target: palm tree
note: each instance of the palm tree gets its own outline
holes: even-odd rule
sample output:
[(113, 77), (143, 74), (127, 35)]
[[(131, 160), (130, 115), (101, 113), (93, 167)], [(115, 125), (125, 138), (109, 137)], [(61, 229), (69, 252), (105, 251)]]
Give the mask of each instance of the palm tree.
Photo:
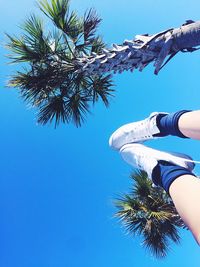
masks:
[(176, 243), (180, 243), (180, 237), (178, 232), (178, 228), (186, 228), (186, 227), (177, 212), (170, 197), (165, 193), (163, 189), (152, 187), (152, 183), (145, 172), (139, 171), (132, 174), (131, 177), (134, 182), (133, 187), (130, 194), (126, 194), (119, 198), (115, 203), (118, 210), (115, 215), (123, 224), (128, 232), (133, 235), (141, 235), (143, 239), (142, 245), (153, 253), (156, 257), (161, 258), (166, 256), (170, 246), (170, 240)]
[(112, 87), (113, 85), (111, 73), (122, 72), (125, 70), (144, 69), (149, 63), (154, 62), (155, 68), (155, 75), (174, 56), (180, 51), (185, 52), (193, 52), (200, 43), (200, 21), (196, 22), (189, 20), (179, 28), (175, 29), (171, 29), (152, 35), (137, 35), (135, 39), (130, 41), (126, 41), (121, 45), (114, 45), (109, 49), (105, 49), (105, 44), (100, 37), (96, 33), (99, 24), (101, 20), (93, 9), (86, 11), (83, 17), (79, 17), (75, 11), (70, 12), (69, 5), (69, 0), (39, 0), (38, 5), (40, 9), (53, 23), (53, 27), (49, 31), (45, 33), (43, 21), (37, 17), (33, 15), (26, 21), (22, 27), (24, 31), (20, 37), (12, 36), (8, 35), (9, 40), (7, 47), (13, 52), (10, 56), (13, 63), (26, 63), (24, 71), (18, 71), (10, 80), (9, 85), (20, 89), (21, 96), (26, 102), (39, 109), (38, 122), (42, 124), (55, 120), (55, 127), (60, 122), (68, 123), (72, 121), (79, 127), (84, 120), (86, 115), (90, 110), (90, 103), (95, 104), (100, 98), (107, 107), (113, 91)]
[(6, 47), (13, 53), (9, 55), (13, 63), (26, 63), (23, 70), (18, 71), (10, 80), (9, 86), (19, 88), (22, 97), (29, 105), (39, 108), (38, 122), (42, 124), (55, 120), (55, 127), (60, 122), (67, 123), (73, 121), (77, 127), (81, 125), (90, 109), (90, 103), (95, 104), (100, 98), (107, 107), (109, 104), (109, 98), (113, 93), (111, 75), (109, 74), (88, 74), (75, 71), (75, 59), (85, 55), (89, 56), (93, 53), (100, 53), (105, 46), (100, 36), (95, 33), (101, 20), (93, 9), (86, 12), (83, 17), (78, 17), (77, 13), (69, 10), (69, 0), (51, 0), (49, 4), (47, 0), (41, 0), (38, 4), (41, 10), (54, 24), (49, 31), (45, 33), (43, 20), (33, 15), (28, 18), (22, 26), (23, 34), (19, 37), (8, 35), (9, 41)]

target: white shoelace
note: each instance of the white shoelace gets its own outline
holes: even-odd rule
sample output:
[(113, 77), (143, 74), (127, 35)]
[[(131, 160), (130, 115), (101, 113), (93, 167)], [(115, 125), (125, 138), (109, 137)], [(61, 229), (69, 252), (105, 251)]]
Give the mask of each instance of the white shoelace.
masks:
[[(173, 157), (181, 160), (185, 162), (191, 163), (200, 164), (200, 161), (195, 160), (186, 158), (184, 157), (173, 155), (172, 155)], [(142, 162), (147, 160), (148, 162), (149, 158), (148, 157), (144, 155), (139, 155), (141, 156), (137, 156), (136, 159), (135, 157), (136, 163), (138, 166), (144, 165), (140, 163), (142, 163)], [(156, 157), (155, 160), (157, 160)]]
[(144, 121), (138, 122), (138, 126), (137, 124), (134, 129), (133, 129), (135, 137), (137, 137), (134, 139), (140, 138), (141, 140), (141, 138), (145, 139), (147, 138), (151, 138), (153, 137), (151, 131), (151, 130), (149, 126), (149, 119), (147, 119)]

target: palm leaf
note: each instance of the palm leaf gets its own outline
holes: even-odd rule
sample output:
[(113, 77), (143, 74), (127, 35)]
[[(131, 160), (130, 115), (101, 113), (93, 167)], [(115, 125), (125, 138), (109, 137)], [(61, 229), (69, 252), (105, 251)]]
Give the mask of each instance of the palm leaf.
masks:
[(69, 115), (66, 111), (66, 103), (61, 95), (59, 96), (57, 96), (49, 98), (47, 102), (40, 107), (38, 117), (38, 122), (44, 125), (45, 124), (49, 122), (52, 122), (55, 117), (55, 127), (61, 122), (65, 123), (69, 121), (70, 119)]
[[(142, 243), (142, 244), (145, 248), (149, 250), (149, 252), (153, 254), (154, 256), (158, 258), (162, 258), (166, 257), (168, 252), (169, 252), (169, 241), (166, 236), (159, 233), (157, 228), (157, 230), (152, 234), (149, 234), (149, 232), (145, 235), (144, 233), (144, 239)], [(151, 231), (152, 232), (153, 232), (152, 228)]]
[(135, 184), (135, 185), (132, 190), (132, 194), (138, 197), (138, 198), (143, 200), (143, 199), (148, 197), (150, 195), (151, 191), (151, 187), (152, 183), (151, 182), (148, 178), (147, 174), (145, 172), (141, 171), (142, 172), (135, 172), (131, 174), (131, 178)]
[(78, 92), (73, 95), (67, 100), (67, 111), (72, 120), (78, 128), (85, 120), (86, 116), (87, 113), (89, 113), (89, 104), (90, 98), (86, 95), (82, 95)]
[(104, 103), (107, 108), (109, 104), (109, 98), (114, 95), (110, 94), (115, 91), (112, 89), (111, 88), (113, 85), (111, 78), (111, 75), (107, 75), (105, 76), (92, 76), (90, 80), (91, 81), (90, 86), (91, 93), (93, 101), (93, 103), (97, 102), (99, 99), (100, 98)]
[(23, 24), (21, 27), (26, 32), (28, 33), (27, 39), (29, 43), (33, 43), (38, 40), (43, 39), (43, 21), (35, 16), (33, 13)]
[(183, 228), (184, 224), (177, 212), (170, 197), (165, 193), (163, 189), (152, 187), (152, 181), (148, 179), (147, 173), (141, 171), (137, 171), (130, 176), (134, 182), (131, 192), (128, 194), (123, 195), (114, 203), (118, 210), (115, 215), (123, 224), (127, 232), (134, 236), (139, 233), (143, 239), (142, 245), (150, 251), (154, 255), (159, 258), (165, 257), (169, 251), (170, 247), (171, 241), (177, 243), (181, 240), (178, 231), (178, 227)]
[(105, 47), (105, 44), (100, 36), (98, 36), (94, 38), (93, 41), (92, 45), (91, 52), (93, 52), (97, 54), (100, 54)]
[(65, 23), (65, 19), (68, 14), (69, 10), (69, 0), (51, 0), (50, 3), (46, 0), (40, 0), (38, 1), (39, 5), (38, 5), (41, 11), (52, 20), (53, 20), (57, 27), (61, 29), (63, 28)]
[(82, 56), (84, 52), (90, 55), (95, 51), (99, 51), (104, 47), (104, 43), (99, 36), (95, 36), (98, 25), (100, 21), (95, 11), (92, 9), (85, 13), (84, 17), (79, 17), (75, 11), (70, 12), (68, 0), (39, 0), (39, 7), (45, 15), (53, 21), (55, 27), (46, 32), (44, 28), (44, 24), (42, 20), (34, 15), (30, 16), (21, 27), (23, 31), (20, 37), (15, 37), (8, 35), (9, 41), (7, 47), (13, 52), (10, 56), (14, 63), (19, 62), (27, 62), (25, 71), (17, 71), (11, 78), (9, 82), (10, 86), (18, 88), (23, 99), (30, 105), (38, 108), (38, 122), (42, 124), (51, 123), (54, 121), (56, 126), (61, 122), (66, 123), (73, 122), (77, 126), (81, 126), (85, 120), (91, 106), (90, 103), (94, 104), (101, 99), (107, 108), (113, 91), (111, 88), (113, 85), (110, 75), (87, 75), (83, 71), (78, 71), (76, 61), (77, 57)]
[(7, 55), (12, 61), (12, 63), (25, 62), (32, 62), (39, 61), (41, 58), (39, 54), (31, 47), (27, 45), (24, 39), (24, 37), (13, 37), (7, 34), (6, 34), (10, 42), (5, 46), (14, 54)]
[(97, 28), (99, 25), (101, 21), (101, 20), (94, 9), (90, 9), (89, 11), (85, 13), (84, 18), (83, 28), (84, 34), (84, 41), (86, 42), (90, 42), (94, 39)]
[(51, 0), (50, 3), (46, 0), (42, 0), (40, 1), (39, 2), (39, 7), (43, 13), (51, 19), (60, 30), (73, 40), (75, 41), (78, 37), (82, 30), (82, 20), (79, 19), (78, 16), (74, 10), (70, 14), (69, 7), (69, 1), (67, 0)]

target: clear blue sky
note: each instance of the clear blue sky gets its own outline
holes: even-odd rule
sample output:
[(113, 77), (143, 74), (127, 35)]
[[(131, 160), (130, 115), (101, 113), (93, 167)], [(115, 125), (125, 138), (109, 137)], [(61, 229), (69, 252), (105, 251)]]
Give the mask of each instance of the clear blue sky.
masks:
[[(115, 129), (125, 123), (138, 120), (143, 118), (153, 111), (175, 111), (179, 109), (199, 109), (200, 101), (199, 81), (200, 65), (200, 52), (177, 55), (161, 72), (158, 76), (153, 75), (153, 67), (150, 66), (142, 72), (128, 73), (115, 76), (116, 96), (111, 102), (110, 108), (106, 109), (101, 103), (97, 105), (87, 122), (82, 128), (77, 129), (72, 125), (62, 125), (56, 130), (51, 126), (42, 127), (36, 124), (35, 111), (27, 108), (20, 98), (16, 90), (5, 88), (8, 77), (18, 67), (6, 65), (5, 50), (0, 47), (0, 83), (1, 87), (0, 108), (0, 147), (1, 151), (0, 162), (0, 267), (7, 267), (131, 267), (135, 266), (146, 267), (175, 267), (179, 265), (183, 267), (199, 267), (200, 257), (200, 249), (196, 244), (189, 231), (182, 231), (182, 241), (180, 246), (173, 245), (171, 253), (164, 261), (156, 260), (140, 246), (141, 241), (139, 237), (135, 238), (125, 235), (122, 227), (113, 217), (115, 210), (112, 203), (117, 194), (128, 192), (131, 185), (129, 177), (131, 168), (122, 161), (119, 155), (108, 148), (108, 138)], [(137, 34), (152, 33), (182, 24), (186, 19), (199, 20), (200, 1), (194, 0), (190, 1), (128, 0), (119, 1), (113, 0), (72, 0), (72, 7), (76, 9), (82, 13), (86, 8), (93, 7), (97, 10), (103, 21), (99, 30), (107, 44), (120, 43), (125, 39), (131, 39)], [(0, 39), (2, 44), (5, 40), (4, 31), (12, 34), (20, 31), (16, 28), (30, 12), (36, 11), (34, 0), (12, 0), (6, 1), (0, 0), (1, 7), (0, 26)], [(154, 142), (148, 142), (150, 146), (164, 150), (184, 152), (199, 160), (200, 156), (200, 143), (196, 141), (179, 139), (170, 137)], [(196, 172), (199, 173), (200, 169), (197, 165)]]

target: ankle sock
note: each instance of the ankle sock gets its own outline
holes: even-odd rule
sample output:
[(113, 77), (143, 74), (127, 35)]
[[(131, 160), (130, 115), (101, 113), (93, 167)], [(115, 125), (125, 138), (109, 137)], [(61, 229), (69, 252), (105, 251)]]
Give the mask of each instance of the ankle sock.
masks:
[(191, 171), (183, 167), (176, 165), (175, 165), (172, 163), (164, 161), (159, 161), (157, 165), (154, 169), (152, 175), (152, 179), (154, 184), (160, 186), (169, 194), (169, 190), (170, 186), (174, 180), (183, 175), (189, 175), (196, 176)]
[(181, 115), (187, 112), (190, 112), (190, 110), (182, 110), (177, 112), (168, 114), (167, 115), (159, 114), (157, 117), (157, 125), (160, 131), (160, 134), (154, 135), (159, 137), (164, 136), (170, 135), (177, 136), (183, 138), (189, 138), (182, 134), (178, 127), (178, 122)]

